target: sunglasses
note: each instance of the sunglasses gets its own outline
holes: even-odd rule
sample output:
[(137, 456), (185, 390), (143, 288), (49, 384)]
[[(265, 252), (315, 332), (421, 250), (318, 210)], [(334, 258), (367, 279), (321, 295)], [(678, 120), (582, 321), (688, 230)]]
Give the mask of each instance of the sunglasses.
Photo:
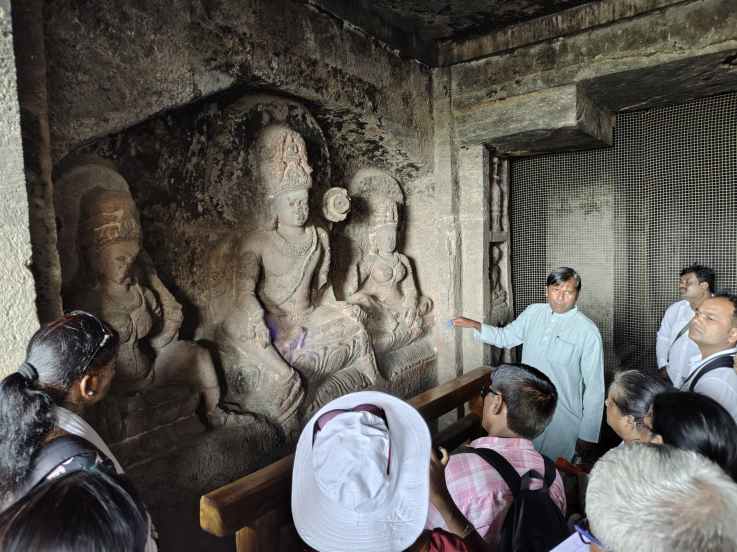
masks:
[(105, 324), (100, 319), (88, 312), (79, 310), (75, 310), (70, 312), (64, 316), (64, 320), (69, 320), (80, 317), (83, 317), (94, 320), (102, 335), (97, 345), (89, 357), (85, 361), (81, 373), (86, 373), (94, 360), (102, 349), (113, 339), (113, 335)]
[(480, 391), (480, 395), (482, 399), (488, 394), (498, 395), (500, 396), (501, 395), (498, 391), (494, 390), (490, 383), (488, 383), (483, 386)]
[(589, 528), (588, 521), (589, 520), (585, 519), (580, 522), (576, 524), (574, 524), (574, 528), (582, 542), (585, 544), (593, 544), (605, 550), (605, 548), (602, 542), (592, 534)]
[[(385, 411), (381, 408), (372, 404), (361, 404), (349, 409), (336, 409), (328, 411), (319, 416), (313, 427), (313, 432), (312, 445), (314, 445), (317, 434), (332, 420), (341, 414), (352, 412), (368, 412), (378, 417), (383, 420), (388, 430), (389, 426)], [(389, 474), (391, 458), (391, 442), (390, 440), (387, 465), (387, 475)]]

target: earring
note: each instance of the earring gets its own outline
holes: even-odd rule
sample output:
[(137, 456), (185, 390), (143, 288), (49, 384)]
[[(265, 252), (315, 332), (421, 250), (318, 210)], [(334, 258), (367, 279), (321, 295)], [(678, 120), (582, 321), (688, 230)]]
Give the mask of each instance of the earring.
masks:
[(88, 397), (93, 397), (95, 395), (95, 391), (92, 389), (88, 389), (86, 393)]

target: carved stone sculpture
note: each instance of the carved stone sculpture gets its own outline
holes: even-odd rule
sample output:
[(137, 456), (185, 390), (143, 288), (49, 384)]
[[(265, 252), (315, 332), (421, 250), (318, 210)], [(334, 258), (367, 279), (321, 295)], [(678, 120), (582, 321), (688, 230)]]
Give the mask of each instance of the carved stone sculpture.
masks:
[(411, 343), (424, 334), (426, 329), (423, 317), (432, 309), (432, 301), (418, 292), (411, 263), (405, 255), (398, 251), (398, 234), (400, 222), (400, 209), (404, 202), (403, 195), (398, 183), (389, 175), (377, 169), (362, 169), (356, 173), (349, 186), (351, 194), (364, 209), (363, 223), (368, 225), (368, 232), (361, 247), (361, 258), (353, 267), (353, 275), (347, 287), (348, 302), (359, 305), (368, 313), (367, 327), (377, 354), (398, 349)]
[[(286, 421), (301, 405), (306, 414), (338, 395), (371, 386), (376, 380), (376, 364), (368, 335), (361, 322), (365, 315), (358, 306), (335, 301), (329, 284), (330, 244), (326, 230), (309, 222), (309, 193), (312, 182), (305, 141), (296, 131), (283, 124), (272, 124), (263, 129), (249, 153), (257, 186), (265, 187), (271, 214), (270, 228), (249, 233), (234, 249), (236, 267), (235, 300), (230, 313), (213, 333), (227, 381), (226, 406), (235, 410), (258, 413), (280, 422)], [(336, 207), (338, 215), (347, 208), (344, 201), (337, 201)]]
[(112, 397), (129, 397), (151, 389), (172, 385), (192, 386), (200, 395), (204, 414), (209, 416), (215, 413), (221, 393), (209, 352), (193, 342), (177, 339), (182, 319), (182, 308), (159, 278), (151, 260), (141, 246), (141, 227), (136, 206), (122, 176), (106, 163), (101, 160), (74, 168), (63, 180), (65, 185), (87, 190), (81, 195), (77, 217), (77, 241), (80, 263), (66, 295), (65, 306), (84, 309), (99, 315), (115, 328), (120, 338), (120, 349), (116, 364), (116, 375), (111, 388)]
[(503, 261), (503, 252), (499, 244), (492, 245), (491, 280), (492, 295), (491, 306), (491, 315), (490, 324), (497, 326), (502, 325), (508, 322), (511, 316), (511, 310), (508, 301), (508, 296), (503, 284), (501, 277), (501, 268)]

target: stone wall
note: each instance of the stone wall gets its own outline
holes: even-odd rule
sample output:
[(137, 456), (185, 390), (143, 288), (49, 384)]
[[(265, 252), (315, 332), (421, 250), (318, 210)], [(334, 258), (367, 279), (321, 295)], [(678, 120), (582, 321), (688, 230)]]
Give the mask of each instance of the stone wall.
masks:
[(0, 372), (0, 379), (14, 370), (24, 359), (27, 340), (38, 327), (35, 305), (35, 288), (30, 269), (31, 257), (31, 245), (29, 227), (29, 207), (24, 172), (19, 106), (16, 79), (16, 66), (13, 48), (13, 31), (11, 23), (11, 9), (9, 0), (3, 0), (0, 4), (0, 109), (0, 178), (3, 201), (0, 206), (0, 251), (3, 261), (0, 265), (0, 279), (3, 283), (3, 297), (0, 303), (0, 324), (3, 328), (0, 343), (4, 356)]
[[(737, 15), (733, 3), (720, 0), (676, 2), (664, 0), (639, 0), (617, 10), (618, 2), (602, 2), (518, 26), (514, 33), (448, 46), (449, 60), (457, 60), (450, 68), (451, 86), (457, 134), (464, 142), (494, 142), (506, 124), (513, 130), (531, 109), (537, 111), (537, 128), (528, 130), (530, 142), (537, 142), (537, 151), (554, 150), (561, 134), (554, 131), (570, 128), (575, 107), (563, 109), (564, 104), (576, 104), (578, 95), (570, 95), (566, 87), (575, 83), (595, 107), (610, 112), (637, 109), (684, 101), (733, 89), (737, 86), (733, 57), (737, 48)], [(526, 97), (531, 103), (522, 110)], [(598, 143), (592, 139), (587, 148)], [(585, 131), (586, 124), (576, 124)]]
[[(433, 120), (429, 69), (417, 62), (402, 59), (384, 45), (355, 28), (330, 15), (303, 4), (254, 0), (248, 2), (179, 0), (173, 5), (167, 2), (108, 2), (91, 12), (79, 1), (46, 6), (46, 41), (49, 73), (50, 117), (53, 157), (56, 162), (82, 150), (96, 150), (118, 158), (115, 148), (127, 147), (137, 167), (126, 174), (141, 204), (144, 224), (164, 224), (182, 210), (194, 217), (202, 216), (201, 199), (183, 183), (177, 172), (150, 166), (161, 142), (177, 142), (175, 127), (192, 130), (221, 107), (243, 94), (260, 90), (281, 94), (306, 104), (318, 121), (328, 143), (331, 166), (331, 185), (340, 185), (362, 166), (371, 165), (386, 170), (401, 182), (406, 198), (403, 251), (417, 262), (417, 277), (423, 292), (432, 297), (445, 291), (450, 282), (426, 280), (438, 264), (444, 262), (443, 253), (426, 246), (425, 236), (438, 203), (433, 172)], [(199, 143), (190, 151), (178, 152), (194, 160), (182, 170), (195, 179)], [(173, 271), (162, 258), (163, 275), (171, 284)], [(182, 244), (164, 244), (179, 251)]]

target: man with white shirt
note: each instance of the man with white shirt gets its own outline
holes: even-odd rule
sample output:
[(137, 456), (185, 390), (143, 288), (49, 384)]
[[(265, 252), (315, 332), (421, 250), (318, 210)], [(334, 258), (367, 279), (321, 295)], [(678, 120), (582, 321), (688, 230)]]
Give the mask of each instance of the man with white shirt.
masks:
[(690, 359), (699, 353), (698, 347), (688, 336), (689, 325), (694, 315), (694, 311), (708, 298), (713, 295), (715, 283), (715, 273), (710, 267), (694, 264), (680, 271), (679, 289), (682, 299), (669, 306), (664, 315), (657, 335), (656, 350), (658, 367), (664, 379), (666, 375), (675, 386), (680, 386), (690, 370)]
[(737, 372), (734, 366), (734, 357), (737, 350), (737, 295), (721, 293), (705, 300), (697, 309), (689, 330), (689, 336), (699, 348), (699, 353), (691, 359), (691, 370), (680, 386), (681, 390), (695, 391), (710, 397), (722, 405), (737, 422)]
[(472, 328), (476, 337), (486, 343), (502, 348), (509, 348), (522, 344), (522, 362), (543, 372), (553, 383), (558, 393), (558, 401), (552, 420), (543, 433), (534, 440), (535, 449), (554, 460), (561, 456), (569, 460), (576, 454), (585, 462), (589, 460), (598, 442), (604, 404), (604, 377), (602, 343), (601, 335), (596, 325), (576, 307), (581, 287), (581, 278), (573, 268), (561, 267), (548, 274), (545, 286), (546, 303), (529, 305), (514, 321), (501, 329), (464, 317), (457, 317), (451, 321), (455, 327)]

